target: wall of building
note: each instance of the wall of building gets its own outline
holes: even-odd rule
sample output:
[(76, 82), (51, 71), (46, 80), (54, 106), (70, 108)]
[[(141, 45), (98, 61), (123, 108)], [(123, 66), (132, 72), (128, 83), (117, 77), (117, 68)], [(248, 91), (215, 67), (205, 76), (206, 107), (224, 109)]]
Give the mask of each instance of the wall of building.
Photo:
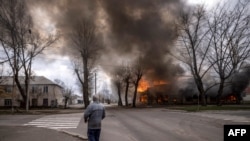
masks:
[[(30, 89), (29, 93), (30, 97), (29, 98), (30, 102), (30, 106), (36, 107), (36, 106), (40, 107), (41, 106), (56, 107), (62, 103), (62, 99), (63, 99), (62, 95), (62, 91), (60, 87), (56, 85), (31, 85), (29, 89)], [(17, 87), (14, 91), (15, 94), (13, 96), (13, 90), (7, 92), (5, 91), (0, 94), (0, 107), (6, 107), (6, 99), (10, 99), (14, 106), (20, 106), (20, 101), (22, 101), (22, 97), (17, 89)], [(4, 86), (7, 87), (12, 87), (10, 86)], [(5, 87), (4, 89), (6, 89)]]

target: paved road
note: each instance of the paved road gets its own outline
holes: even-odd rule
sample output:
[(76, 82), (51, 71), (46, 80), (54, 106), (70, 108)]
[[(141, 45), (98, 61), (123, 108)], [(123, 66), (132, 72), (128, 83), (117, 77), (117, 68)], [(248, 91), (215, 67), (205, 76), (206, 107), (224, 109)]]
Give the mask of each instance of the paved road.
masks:
[(52, 130), (44, 128), (27, 127), (21, 126), (0, 126), (0, 141), (83, 141), (80, 139), (55, 130)]
[[(15, 140), (22, 141), (76, 141), (82, 141), (82, 139), (76, 137), (71, 135), (72, 134), (65, 134), (62, 129), (66, 129), (77, 128), (77, 127), (82, 116), (82, 113), (78, 113), (76, 114), (67, 114), (45, 115), (0, 115), (0, 141), (17, 141)], [(42, 127), (44, 128), (39, 128)], [(55, 130), (50, 130), (53, 129)]]
[(31, 121), (32, 120), (34, 120), (43, 116), (45, 115), (0, 115), (0, 126), (21, 126), (21, 125)]
[(195, 141), (193, 140), (202, 141), (223, 141), (223, 124), (250, 124), (250, 119), (244, 117), (232, 116), (223, 114), (203, 113), (191, 113), (175, 111), (168, 110), (162, 109), (134, 109), (132, 110), (120, 109), (118, 110), (110, 110), (107, 117), (103, 123), (103, 128), (101, 138), (102, 141), (110, 141), (110, 139), (114, 140), (125, 141), (151, 141), (155, 140), (160, 141)]
[[(168, 140), (173, 141), (195, 141), (193, 140), (202, 141), (223, 141), (223, 124), (250, 124), (249, 111), (243, 111), (201, 112), (190, 113), (188, 112), (167, 110), (163, 108), (127, 109), (119, 108), (112, 109), (107, 109), (107, 116), (104, 120), (101, 136), (101, 141), (155, 141), (153, 140), (164, 141)], [(34, 134), (33, 138), (39, 138), (45, 136), (47, 134), (50, 136), (56, 135), (62, 131), (76, 135), (80, 135), (86, 138), (87, 127), (82, 118), (82, 113), (77, 113), (75, 114), (42, 115), (0, 115), (0, 129), (7, 129), (6, 131), (0, 130), (1, 136), (2, 132), (6, 134), (12, 134), (11, 128), (18, 127), (19, 130), (13, 130), (18, 132), (23, 130), (33, 134), (34, 129)], [(42, 130), (43, 134), (37, 134), (38, 130)], [(20, 137), (27, 137), (27, 141), (32, 139), (24, 135)], [(13, 136), (13, 141), (15, 137), (18, 140), (18, 136)], [(57, 135), (61, 138), (65, 138), (61, 135)], [(52, 131), (50, 134), (47, 130)], [(45, 127), (43, 128), (36, 128), (38, 127)]]

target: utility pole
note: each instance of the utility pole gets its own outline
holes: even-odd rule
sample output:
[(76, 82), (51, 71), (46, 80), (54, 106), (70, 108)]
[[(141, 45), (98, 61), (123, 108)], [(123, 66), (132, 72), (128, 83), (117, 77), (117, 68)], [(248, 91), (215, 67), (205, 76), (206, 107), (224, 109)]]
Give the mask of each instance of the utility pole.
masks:
[(96, 94), (96, 88), (97, 90), (96, 85), (96, 71), (95, 74), (95, 96)]
[(14, 87), (15, 82), (14, 78), (15, 76), (13, 74), (13, 81), (12, 94), (12, 99), (11, 104), (12, 114), (14, 111), (14, 104), (13, 106), (14, 102), (14, 91), (15, 85)]
[(12, 90), (12, 94), (11, 107), (12, 113), (14, 113), (15, 108), (18, 108), (14, 105), (16, 105), (15, 99), (17, 98), (15, 98), (16, 94), (16, 90), (15, 83), (15, 79), (14, 81), (15, 76), (13, 74), (13, 83)]
[(196, 103), (198, 103), (197, 107), (197, 111), (199, 111), (199, 104), (200, 106), (199, 101), (199, 99), (200, 97), (198, 93), (198, 102)]

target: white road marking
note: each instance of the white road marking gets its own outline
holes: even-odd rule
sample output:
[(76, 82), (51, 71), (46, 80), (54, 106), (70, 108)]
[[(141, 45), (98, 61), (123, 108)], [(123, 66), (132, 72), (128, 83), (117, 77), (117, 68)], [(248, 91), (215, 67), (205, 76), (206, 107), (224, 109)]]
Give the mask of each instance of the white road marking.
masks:
[(52, 115), (41, 117), (43, 118), (36, 119), (32, 121), (22, 125), (26, 126), (30, 126), (41, 127), (52, 129), (62, 129), (77, 128), (78, 125), (81, 119), (83, 114), (81, 113), (77, 113), (79, 114), (64, 114)]

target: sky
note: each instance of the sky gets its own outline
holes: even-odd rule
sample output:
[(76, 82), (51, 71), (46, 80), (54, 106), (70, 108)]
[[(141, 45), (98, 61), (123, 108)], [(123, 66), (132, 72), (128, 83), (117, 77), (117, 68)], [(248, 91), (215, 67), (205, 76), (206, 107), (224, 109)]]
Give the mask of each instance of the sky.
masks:
[[(53, 80), (58, 79), (62, 80), (64, 83), (70, 87), (73, 87), (77, 95), (81, 95), (81, 92), (78, 87), (77, 82), (76, 76), (74, 73), (72, 63), (70, 56), (66, 53), (67, 52), (63, 53), (57, 51), (63, 48), (60, 47), (63, 46), (63, 40), (62, 43), (58, 43), (54, 46), (57, 46), (47, 50), (46, 49), (45, 53), (40, 55), (35, 59), (33, 67), (34, 71), (34, 74), (40, 76), (44, 76), (48, 78), (53, 81)], [(33, 16), (34, 20), (36, 24), (37, 28), (42, 29), (43, 32), (56, 32), (56, 23), (47, 11), (44, 11), (43, 7), (37, 8), (37, 7), (33, 9), (32, 10), (34, 15)], [(111, 81), (109, 76), (103, 72), (100, 68), (97, 73), (97, 91), (101, 91), (101, 88), (105, 85), (110, 85)], [(219, 2), (219, 0), (188, 0), (188, 4), (192, 5), (201, 4), (205, 3), (205, 4), (207, 8), (211, 8), (216, 2)], [(103, 21), (103, 25), (106, 29), (110, 27), (105, 27), (105, 17)], [(60, 12), (61, 11), (55, 10), (54, 13)], [(58, 48), (57, 50), (53, 49), (53, 48)], [(111, 92), (111, 88), (109, 88), (110, 90)]]
[(188, 3), (193, 4), (205, 4), (207, 7), (208, 8), (214, 7), (213, 6), (217, 3), (222, 1), (220, 0), (188, 0)]
[[(130, 57), (129, 61), (133, 60), (138, 52), (143, 52), (142, 56), (144, 57), (149, 56), (156, 59), (146, 59), (148, 66), (153, 65), (152, 75), (149, 78), (164, 78), (171, 79), (171, 75), (176, 72), (181, 72), (180, 67), (170, 63), (172, 61), (161, 53), (168, 50), (171, 47), (163, 48), (159, 47), (163, 44), (172, 44), (171, 40), (174, 40), (175, 36), (170, 34), (174, 31), (171, 27), (172, 22), (171, 20), (175, 15), (175, 7), (181, 6), (180, 1), (172, 2), (163, 2), (163, 4), (168, 4), (167, 9), (163, 6), (158, 6), (159, 3), (151, 1), (151, 5), (139, 2), (132, 4), (125, 1), (119, 2), (110, 0), (110, 1), (96, 3), (89, 1), (90, 6), (83, 13), (91, 18), (89, 19), (99, 23), (99, 27), (100, 39), (104, 42), (104, 46), (107, 46), (106, 49), (105, 55), (100, 55), (99, 68), (97, 72), (97, 93), (105, 87), (112, 93), (111, 82), (111, 78), (109, 77), (110, 69), (115, 67), (115, 66)], [(57, 43), (52, 47), (45, 50), (45, 52), (36, 58), (33, 65), (34, 75), (40, 76), (44, 76), (53, 81), (56, 79), (60, 79), (67, 85), (75, 90), (75, 94), (81, 95), (81, 92), (78, 87), (76, 75), (74, 73), (71, 59), (72, 54), (69, 46), (64, 38)], [(70, 32), (74, 17), (82, 7), (72, 2), (73, 7), (67, 6), (67, 2), (63, 0), (59, 1), (54, 1), (50, 4), (45, 3), (50, 1), (35, 1), (34, 3), (30, 0), (32, 5), (30, 9), (36, 28), (45, 33), (54, 33), (60, 30), (64, 33)], [(209, 10), (215, 3), (221, 0), (188, 0), (188, 5), (194, 5), (204, 3)], [(126, 13), (128, 9), (132, 9), (132, 13)], [(163, 28), (163, 25), (171, 25), (167, 28)], [(91, 5), (96, 10), (88, 9)], [(118, 3), (124, 5), (124, 7), (119, 5), (113, 6)], [(152, 23), (154, 22), (155, 26), (156, 27), (152, 28)], [(144, 26), (140, 26), (140, 23), (145, 23)], [(163, 68), (166, 64), (169, 68)], [(168, 37), (166, 40), (161, 38)], [(143, 31), (147, 28), (147, 32)], [(140, 46), (144, 46), (143, 50)], [(168, 72), (165, 74), (161, 73), (163, 72)], [(96, 16), (91, 16), (92, 13)], [(130, 26), (128, 29), (126, 25)], [(146, 42), (149, 40), (153, 42)], [(146, 8), (149, 11), (145, 11)]]

